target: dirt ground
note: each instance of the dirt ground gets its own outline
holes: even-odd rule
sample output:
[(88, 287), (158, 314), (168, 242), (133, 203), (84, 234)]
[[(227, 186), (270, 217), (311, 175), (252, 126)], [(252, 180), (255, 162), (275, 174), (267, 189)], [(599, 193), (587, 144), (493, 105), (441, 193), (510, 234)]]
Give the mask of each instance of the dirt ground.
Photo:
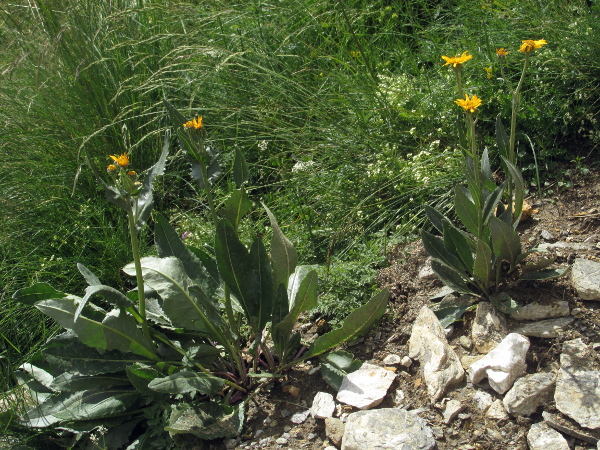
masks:
[[(448, 425), (444, 424), (441, 405), (432, 405), (422, 381), (418, 362), (414, 362), (408, 369), (396, 368), (397, 377), (380, 407), (398, 407), (397, 390), (403, 391), (402, 408), (417, 411), (433, 430), (439, 449), (527, 449), (526, 436), (530, 424), (541, 420), (541, 410), (531, 416), (498, 421), (484, 417), (469, 401), (473, 388), (464, 384), (446, 394), (446, 398), (459, 400), (466, 406), (459, 418)], [(332, 444), (326, 436), (324, 420), (309, 418), (299, 425), (290, 421), (293, 414), (308, 410), (317, 391), (336, 393), (325, 382), (318, 371), (310, 371), (320, 363), (316, 360), (300, 365), (288, 373), (287, 377), (251, 403), (243, 433), (234, 448), (287, 449), (318, 450)], [(413, 322), (420, 308), (431, 303), (429, 298), (443, 286), (438, 280), (421, 280), (418, 273), (428, 256), (419, 241), (408, 245), (391, 248), (389, 255), (389, 265), (379, 273), (378, 282), (381, 287), (390, 287), (391, 295), (388, 311), (378, 326), (369, 332), (360, 343), (344, 348), (362, 361), (384, 366), (383, 359), (389, 354), (408, 355), (408, 344)], [(555, 249), (550, 251), (556, 258), (554, 267), (566, 267), (578, 256), (600, 261), (600, 173), (593, 171), (576, 179), (573, 186), (558, 193), (547, 193), (541, 201), (535, 198), (528, 199), (535, 210), (534, 215), (519, 226), (523, 245), (526, 250), (537, 243), (558, 241), (591, 244), (588, 250)], [(558, 279), (539, 282), (520, 282), (508, 291), (521, 305), (534, 301), (567, 300), (571, 309), (580, 308), (573, 326), (556, 339), (530, 338), (531, 344), (527, 359), (528, 373), (534, 373), (547, 368), (557, 366), (562, 342), (580, 337), (587, 343), (600, 343), (600, 302), (580, 301), (570, 283), (570, 272)], [(456, 342), (463, 335), (469, 336), (474, 311), (464, 315), (464, 321), (456, 323), (448, 341), (461, 357), (470, 353)], [(572, 446), (581, 450), (596, 447), (571, 438)], [(477, 389), (485, 389), (496, 398), (502, 398), (484, 385), (477, 385)], [(335, 415), (352, 412), (352, 407), (338, 409)], [(224, 448), (224, 443), (214, 443), (211, 448)], [(557, 412), (552, 405), (547, 405), (545, 411)]]

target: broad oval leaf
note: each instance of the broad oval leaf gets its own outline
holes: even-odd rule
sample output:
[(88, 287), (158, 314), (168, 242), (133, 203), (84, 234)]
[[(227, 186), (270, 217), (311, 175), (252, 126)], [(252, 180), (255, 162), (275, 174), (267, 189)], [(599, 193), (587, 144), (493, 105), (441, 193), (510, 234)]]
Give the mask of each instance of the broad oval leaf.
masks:
[(505, 260), (510, 263), (511, 271), (515, 268), (516, 262), (518, 257), (521, 253), (521, 245), (519, 235), (513, 228), (512, 226), (497, 218), (492, 216), (489, 223), (492, 242), (492, 247), (496, 256), (501, 260)]

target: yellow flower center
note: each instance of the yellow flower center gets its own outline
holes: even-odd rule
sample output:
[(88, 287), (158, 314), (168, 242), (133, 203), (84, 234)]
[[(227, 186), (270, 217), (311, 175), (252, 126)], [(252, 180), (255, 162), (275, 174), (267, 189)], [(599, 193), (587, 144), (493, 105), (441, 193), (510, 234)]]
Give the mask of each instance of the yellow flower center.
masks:
[(453, 57), (442, 56), (442, 57), (446, 62), (442, 67), (446, 65), (451, 65), (455, 68), (460, 64), (462, 64), (467, 61), (471, 59), (472, 59), (473, 55), (467, 55), (468, 51), (464, 51), (461, 56), (457, 55)]
[(184, 128), (191, 128), (195, 130), (200, 130), (203, 126), (203, 121), (202, 116), (199, 116), (195, 119), (193, 119), (183, 124)]
[(477, 108), (482, 104), (482, 100), (475, 95), (473, 95), (470, 99), (468, 94), (465, 94), (465, 99), (459, 99), (455, 100), (455, 103), (463, 108), (470, 113), (474, 113)]
[(115, 161), (118, 166), (122, 167), (126, 167), (129, 163), (129, 159), (128, 154), (124, 153), (118, 156), (110, 155), (109, 156), (113, 161)]
[(547, 44), (546, 40), (541, 39), (543, 40), (523, 40), (520, 49), (519, 49), (521, 52), (528, 53), (538, 49)]

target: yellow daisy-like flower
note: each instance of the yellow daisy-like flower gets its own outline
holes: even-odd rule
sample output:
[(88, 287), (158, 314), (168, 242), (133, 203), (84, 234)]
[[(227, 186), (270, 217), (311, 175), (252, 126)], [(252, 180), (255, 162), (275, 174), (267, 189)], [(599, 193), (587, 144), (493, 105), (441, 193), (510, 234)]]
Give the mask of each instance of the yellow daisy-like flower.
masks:
[(488, 79), (493, 78), (493, 69), (490, 67), (485, 67), (484, 69), (487, 75), (487, 77)]
[(136, 171), (131, 170), (127, 172), (127, 175), (133, 178), (134, 177), (138, 176), (137, 175)]
[(523, 40), (520, 49), (519, 49), (521, 52), (528, 53), (538, 49), (547, 44), (546, 40), (541, 39), (543, 40)]
[(203, 121), (202, 116), (199, 116), (195, 119), (193, 119), (183, 124), (184, 128), (191, 128), (195, 130), (200, 130), (203, 126)]
[(113, 164), (111, 164), (107, 166), (107, 171), (109, 172), (113, 172), (117, 170), (117, 166)]
[(455, 103), (463, 108), (467, 111), (471, 113), (475, 112), (476, 108), (482, 104), (482, 100), (475, 95), (473, 95), (470, 99), (468, 94), (465, 94), (465, 99), (459, 99), (455, 100)]
[(442, 57), (446, 62), (442, 67), (446, 65), (451, 65), (455, 68), (460, 64), (462, 64), (467, 61), (471, 59), (472, 59), (473, 55), (467, 55), (468, 51), (464, 51), (461, 56), (457, 55), (453, 57), (442, 56)]
[(510, 52), (506, 50), (503, 48), (498, 48), (500, 49), (496, 49), (496, 53), (498, 57), (502, 57), (507, 56)]
[(118, 156), (110, 155), (109, 156), (113, 161), (115, 161), (118, 166), (122, 167), (126, 167), (129, 163), (129, 159), (128, 154), (124, 153)]

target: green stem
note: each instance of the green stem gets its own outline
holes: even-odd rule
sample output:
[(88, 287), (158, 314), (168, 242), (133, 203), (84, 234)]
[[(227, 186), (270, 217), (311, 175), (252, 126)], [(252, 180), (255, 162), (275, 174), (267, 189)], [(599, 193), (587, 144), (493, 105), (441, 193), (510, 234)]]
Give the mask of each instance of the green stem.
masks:
[[(473, 162), (473, 168), (475, 180), (475, 188), (477, 192), (478, 201), (477, 210), (478, 217), (477, 222), (477, 237), (482, 239), (483, 223), (483, 215), (481, 201), (482, 201), (481, 194), (483, 187), (481, 181), (481, 173), (479, 156), (476, 145), (475, 124), (472, 113), (469, 111), (466, 112), (467, 118), (467, 122), (470, 132), (470, 151)], [(475, 197), (475, 193), (471, 194)]]
[(454, 68), (456, 77), (457, 86), (459, 94), (459, 96), (461, 99), (465, 97), (462, 82), (462, 65), (459, 64)]
[(141, 261), (140, 257), (138, 236), (135, 227), (135, 218), (129, 197), (126, 200), (129, 207), (127, 211), (131, 245), (135, 267), (138, 293), (139, 311), (142, 321), (141, 323), (143, 336), (150, 342), (152, 342), (146, 318), (145, 296), (144, 287), (144, 282), (142, 274)]

